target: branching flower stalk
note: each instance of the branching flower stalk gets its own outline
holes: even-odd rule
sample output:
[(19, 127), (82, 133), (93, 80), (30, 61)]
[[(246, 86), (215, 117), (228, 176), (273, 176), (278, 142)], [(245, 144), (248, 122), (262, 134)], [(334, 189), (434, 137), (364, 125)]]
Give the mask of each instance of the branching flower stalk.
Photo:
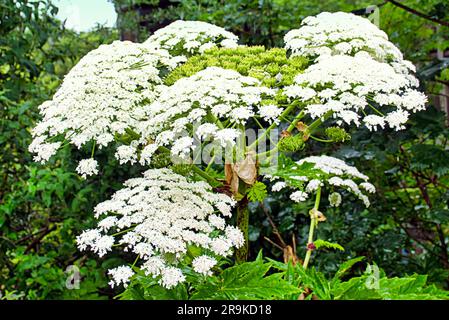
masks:
[[(272, 130), (278, 127), (278, 123), (273, 122), (262, 134), (262, 135), (257, 138), (248, 148), (251, 149), (255, 149), (260, 142), (267, 137), (267, 136), (271, 131)], [(296, 108), (295, 104), (290, 104), (284, 111), (281, 115), (280, 117), (282, 118), (287, 116)], [(295, 119), (299, 117), (298, 121), (304, 115), (301, 111), (301, 113), (297, 115)], [(289, 130), (293, 130), (294, 126), (293, 127)]]
[[(319, 118), (312, 122), (307, 128), (308, 134), (312, 134), (316, 129), (322, 125), (324, 121), (325, 121), (331, 117), (333, 112), (329, 111), (321, 117), (323, 118)], [(266, 157), (264, 162), (269, 164), (271, 160), (275, 155), (279, 148), (279, 141), (275, 147), (270, 150), (260, 153), (256, 154), (257, 159), (262, 159)], [(295, 128), (298, 122), (302, 119), (305, 114), (302, 110), (295, 118), (285, 131), (291, 133)], [(269, 127), (266, 131), (274, 129)]]

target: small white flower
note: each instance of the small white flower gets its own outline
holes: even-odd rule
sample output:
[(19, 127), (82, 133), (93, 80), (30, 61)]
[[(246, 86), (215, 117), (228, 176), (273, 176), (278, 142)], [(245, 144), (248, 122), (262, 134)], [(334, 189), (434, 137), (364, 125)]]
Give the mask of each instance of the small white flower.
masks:
[(170, 289), (181, 283), (185, 281), (185, 277), (180, 269), (173, 267), (167, 267), (162, 270), (161, 275), (160, 284), (165, 287), (165, 288)]
[(121, 284), (123, 284), (125, 288), (128, 286), (129, 280), (134, 274), (133, 270), (128, 266), (119, 266), (119, 267), (112, 269), (108, 270), (108, 274), (112, 276), (112, 280), (109, 283), (111, 287), (118, 286)]
[(212, 240), (210, 246), (212, 251), (216, 254), (222, 256), (226, 256), (228, 255), (231, 248), (231, 242), (227, 239), (223, 237), (219, 237)]
[(94, 229), (88, 229), (90, 230), (85, 230), (81, 235), (77, 236), (77, 240), (76, 238), (78, 248), (82, 251), (86, 250), (89, 246), (93, 247), (101, 236), (101, 234), (100, 230)]
[(230, 241), (231, 245), (237, 248), (239, 248), (243, 246), (245, 241), (244, 238), (242, 231), (237, 228), (238, 227), (231, 226), (227, 226), (225, 230), (225, 234), (228, 240)]
[(367, 182), (364, 182), (360, 184), (360, 188), (361, 187), (366, 190), (366, 191), (370, 193), (374, 193), (376, 192), (376, 188), (371, 183)]
[(406, 129), (404, 124), (407, 122), (409, 116), (409, 112), (402, 110), (397, 110), (395, 111), (391, 112), (384, 118), (391, 128), (398, 130)]
[(33, 159), (34, 161), (42, 163), (42, 164), (48, 161), (57, 151), (60, 148), (61, 144), (60, 142), (50, 143), (44, 143), (45, 137), (41, 136), (40, 136), (36, 138), (35, 138), (29, 146), (28, 150), (32, 153), (36, 154)]
[(211, 225), (220, 230), (224, 230), (226, 224), (224, 219), (214, 214), (209, 216), (209, 221)]
[(201, 53), (204, 53), (205, 51), (210, 49), (216, 47), (216, 44), (215, 44), (211, 42), (207, 42), (207, 43), (201, 45), (198, 50), (200, 54)]
[(297, 162), (300, 166), (304, 163), (310, 163), (314, 164), (314, 167), (321, 170), (326, 173), (338, 176), (343, 175), (349, 175), (361, 179), (365, 181), (369, 179), (367, 176), (359, 172), (358, 169), (345, 163), (344, 161), (337, 158), (324, 155), (319, 156), (312, 156), (304, 158)]
[(118, 147), (116, 152), (115, 154), (115, 158), (119, 160), (120, 164), (123, 164), (129, 162), (130, 164), (134, 164), (137, 160), (137, 151), (135, 147), (126, 145), (123, 145)]
[(295, 202), (304, 202), (308, 198), (308, 194), (302, 191), (295, 191), (290, 195), (290, 199), (294, 201)]
[(219, 142), (222, 147), (225, 147), (230, 145), (234, 145), (236, 140), (240, 135), (240, 133), (238, 130), (230, 128), (226, 128), (220, 130), (215, 133), (215, 139)]
[(274, 123), (272, 122), (278, 123), (280, 122), (279, 117), (282, 113), (284, 109), (279, 107), (275, 105), (264, 105), (260, 107), (259, 108), (259, 113), (262, 118), (266, 121), (270, 123)]
[(306, 187), (306, 191), (307, 193), (311, 193), (315, 191), (320, 187), (324, 185), (321, 181), (317, 179), (313, 179), (308, 183)]
[(143, 263), (142, 268), (145, 272), (146, 275), (151, 275), (154, 277), (159, 276), (164, 268), (165, 268), (166, 262), (161, 258), (157, 256), (152, 256), (154, 257), (150, 257)]
[(84, 159), (80, 161), (76, 169), (77, 173), (81, 175), (84, 179), (88, 176), (98, 174), (98, 164), (96, 160), (91, 158), (89, 159)]
[(216, 259), (214, 259), (214, 258), (204, 255), (195, 258), (192, 263), (193, 268), (195, 272), (205, 275), (212, 275), (212, 271), (211, 270), (217, 263)]
[(272, 191), (275, 192), (277, 192), (281, 190), (287, 186), (288, 185), (284, 182), (282, 181), (278, 181), (280, 182), (276, 182), (272, 187)]
[(107, 231), (116, 225), (117, 221), (117, 218), (112, 216), (109, 216), (99, 222), (98, 225), (99, 229), (100, 229), (103, 231)]
[(99, 237), (93, 246), (94, 250), (99, 256), (100, 257), (104, 256), (107, 252), (112, 250), (112, 247), (114, 243), (114, 238), (111, 236), (105, 235), (100, 237)]
[(196, 132), (197, 136), (201, 139), (206, 139), (215, 135), (218, 130), (218, 128), (216, 124), (210, 123), (204, 123), (206, 124), (202, 124), (197, 128)]
[(194, 139), (190, 137), (186, 136), (188, 137), (182, 137), (176, 140), (173, 144), (171, 151), (172, 155), (187, 159), (189, 155), (192, 150), (194, 150), (195, 146), (193, 145), (194, 141)]
[(152, 163), (151, 162), (151, 159), (154, 153), (155, 153), (159, 146), (158, 145), (153, 143), (148, 145), (143, 148), (141, 153), (139, 162), (143, 165)]
[(369, 130), (376, 131), (378, 126), (383, 129), (385, 126), (385, 120), (383, 117), (376, 115), (369, 115), (363, 118), (363, 120), (365, 125)]
[(237, 41), (234, 39), (224, 39), (220, 44), (222, 47), (227, 48), (233, 49), (238, 47)]

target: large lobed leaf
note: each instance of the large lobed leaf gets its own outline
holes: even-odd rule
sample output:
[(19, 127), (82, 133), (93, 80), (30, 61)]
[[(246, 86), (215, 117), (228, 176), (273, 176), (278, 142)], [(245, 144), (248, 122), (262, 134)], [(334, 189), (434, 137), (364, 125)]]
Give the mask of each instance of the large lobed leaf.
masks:
[(247, 299), (251, 300), (256, 299), (280, 299), (292, 294), (300, 293), (299, 288), (293, 285), (284, 279), (284, 272), (278, 272), (270, 275), (266, 275), (272, 267), (272, 264), (263, 262), (262, 256), (259, 254), (258, 258), (254, 261), (245, 263), (228, 268), (219, 276), (207, 279), (207, 282), (196, 286), (196, 290), (191, 299)]

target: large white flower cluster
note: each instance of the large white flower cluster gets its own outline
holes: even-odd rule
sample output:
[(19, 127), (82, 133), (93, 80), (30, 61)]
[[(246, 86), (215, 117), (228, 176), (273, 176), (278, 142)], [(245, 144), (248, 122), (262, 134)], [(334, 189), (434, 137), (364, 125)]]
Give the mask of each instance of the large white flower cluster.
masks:
[(79, 62), (66, 76), (61, 86), (52, 99), (43, 103), (39, 108), (43, 118), (33, 130), (34, 139), (29, 148), (30, 152), (35, 153), (35, 161), (46, 162), (57, 150), (63, 140), (79, 148), (93, 140), (98, 148), (104, 147), (114, 140), (114, 135), (125, 133), (125, 129), (136, 127), (143, 116), (142, 102), (147, 101), (153, 101), (156, 97), (154, 86), (161, 83), (160, 71), (164, 68), (170, 70), (177, 66), (182, 59), (178, 57), (174, 58), (169, 55), (167, 51), (149, 49), (143, 45), (125, 41), (116, 41), (109, 45), (103, 45), (87, 54)]
[[(130, 146), (123, 146), (123, 152), (117, 155), (121, 161), (136, 161), (136, 148), (141, 144), (146, 144), (140, 155), (140, 160), (142, 164), (150, 163), (152, 155), (161, 145), (170, 149), (173, 156), (186, 159), (195, 148), (198, 141), (209, 139), (218, 143), (224, 147), (233, 145), (240, 132), (233, 127), (240, 124), (244, 124), (260, 110), (263, 97), (274, 95), (274, 90), (261, 86), (259, 81), (255, 78), (244, 76), (234, 70), (224, 69), (217, 67), (209, 67), (187, 78), (181, 78), (171, 86), (160, 86), (161, 93), (159, 98), (145, 108), (145, 112), (148, 116), (148, 120), (140, 123), (138, 132), (141, 137), (140, 141), (133, 141)], [(229, 121), (229, 127), (219, 127), (216, 120)], [(276, 114), (264, 112), (264, 116), (276, 118)], [(148, 144), (149, 139), (152, 143)]]
[(165, 27), (158, 30), (143, 43), (146, 45), (168, 50), (172, 55), (190, 55), (203, 52), (214, 47), (234, 48), (238, 46), (238, 37), (225, 29), (205, 22), (197, 21), (188, 21), (178, 20)]
[[(216, 263), (215, 257), (231, 255), (233, 249), (243, 245), (244, 239), (240, 230), (226, 223), (224, 217), (231, 217), (231, 210), (235, 203), (233, 199), (224, 194), (212, 192), (211, 188), (206, 182), (190, 182), (186, 178), (167, 169), (150, 169), (144, 173), (144, 177), (131, 179), (125, 183), (125, 187), (114, 194), (111, 199), (96, 205), (95, 216), (101, 218), (96, 229), (87, 230), (77, 237), (78, 247), (82, 250), (90, 249), (101, 256), (110, 251), (114, 245), (123, 245), (126, 251), (131, 251), (145, 262), (140, 266), (146, 274), (158, 277), (161, 285), (170, 288), (186, 279), (178, 265), (185, 256), (190, 245), (201, 248), (202, 254), (193, 259), (192, 266), (195, 271), (205, 275), (210, 274), (210, 270)], [(128, 267), (120, 267), (109, 272), (113, 277), (111, 285), (125, 283), (133, 274)]]
[[(347, 164), (342, 160), (337, 158), (324, 155), (320, 156), (311, 156), (302, 159), (290, 168), (290, 174), (287, 176), (267, 175), (267, 177), (273, 180), (283, 180), (275, 182), (272, 187), (272, 191), (277, 192), (287, 187), (295, 190), (289, 197), (296, 202), (302, 202), (309, 198), (310, 194), (314, 193), (319, 188), (326, 188), (333, 190), (340, 188), (345, 189), (359, 198), (368, 207), (370, 202), (366, 193), (375, 193), (375, 187), (367, 181), (370, 179), (356, 168)], [(332, 205), (337, 206), (341, 204), (341, 195), (335, 192), (330, 195), (329, 199)], [(307, 164), (312, 164), (312, 170), (311, 170)]]
[(376, 59), (382, 62), (403, 61), (403, 56), (399, 49), (392, 43), (388, 39), (388, 35), (367, 19), (350, 13), (340, 12), (330, 13), (326, 11), (315, 16), (308, 17), (303, 20), (300, 28), (289, 31), (284, 38), (286, 49), (291, 50), (292, 56), (305, 56), (313, 58), (326, 55), (353, 55), (361, 51), (366, 51)]
[(333, 117), (347, 124), (353, 123), (358, 126), (362, 123), (371, 130), (388, 126), (397, 130), (403, 129), (410, 113), (425, 109), (427, 99), (425, 95), (414, 88), (418, 85), (417, 79), (409, 75), (396, 72), (394, 68), (386, 63), (379, 62), (373, 59), (365, 52), (359, 52), (355, 56), (339, 55), (331, 56), (321, 59), (317, 63), (313, 64), (302, 73), (296, 76), (295, 83), (285, 89), (284, 94), (292, 99), (297, 99), (307, 105), (305, 111), (313, 118), (321, 117), (328, 112), (333, 112)]
[[(70, 72), (53, 98), (39, 106), (44, 119), (32, 130), (34, 139), (29, 148), (37, 161), (46, 162), (62, 145), (71, 144), (79, 148), (92, 146), (91, 157), (80, 161), (75, 170), (83, 177), (98, 174), (98, 164), (94, 157), (96, 148), (103, 148), (115, 141), (132, 141), (116, 148), (115, 156), (121, 163), (150, 165), (156, 152), (170, 152), (173, 157), (187, 160), (203, 141), (211, 141), (217, 146), (232, 149), (251, 118), (262, 119), (271, 124), (280, 124), (284, 107), (277, 104), (278, 94), (286, 96), (292, 104), (286, 112), (299, 105), (312, 118), (334, 117), (339, 124), (365, 125), (371, 130), (388, 127), (398, 130), (403, 129), (410, 113), (425, 109), (426, 97), (417, 90), (418, 81), (412, 74), (414, 68), (388, 39), (387, 35), (365, 19), (346, 13), (324, 14), (305, 19), (301, 28), (288, 33), (285, 38), (287, 47), (293, 54), (310, 57), (312, 64), (303, 72), (297, 74), (292, 85), (277, 90), (263, 86), (259, 80), (228, 69), (209, 67), (189, 77), (179, 79), (170, 86), (164, 84), (163, 77), (188, 57), (214, 47), (236, 48), (238, 37), (222, 28), (204, 22), (177, 21), (157, 31), (143, 44), (117, 41), (109, 45), (103, 45), (87, 54)], [(146, 274), (156, 278), (163, 287), (171, 288), (186, 280), (184, 267), (206, 276), (211, 274), (220, 257), (225, 257), (244, 244), (243, 233), (237, 228), (226, 223), (225, 217), (230, 217), (235, 202), (231, 197), (215, 191), (205, 181), (195, 182), (168, 169), (150, 169), (140, 178), (131, 179), (108, 200), (95, 206), (95, 216), (100, 220), (95, 228), (84, 231), (77, 239), (79, 250), (91, 250), (101, 256), (120, 246), (137, 255), (141, 262), (139, 266)], [(271, 189), (275, 192), (288, 187), (291, 191), (290, 198), (297, 202), (307, 201), (320, 187), (330, 189), (329, 201), (332, 206), (339, 206), (343, 197), (336, 189), (343, 189), (353, 194), (369, 207), (368, 193), (374, 193), (375, 189), (366, 176), (340, 159), (326, 156), (315, 156), (305, 158), (267, 177), (276, 182)], [(135, 273), (131, 266), (120, 266), (109, 271), (112, 286), (127, 285)]]
[(300, 28), (291, 31), (285, 35), (286, 48), (291, 50), (293, 56), (298, 55), (314, 58), (313, 63), (304, 73), (296, 77), (295, 84), (287, 88), (285, 92), (287, 96), (298, 99), (308, 105), (306, 111), (313, 117), (320, 117), (329, 111), (333, 111), (333, 117), (348, 124), (353, 123), (358, 126), (362, 123), (371, 130), (383, 129), (386, 125), (397, 130), (403, 129), (410, 113), (424, 109), (428, 98), (416, 89), (418, 81), (412, 73), (416, 70), (412, 63), (403, 59), (402, 53), (388, 38), (386, 34), (368, 20), (350, 13), (339, 12), (333, 13), (325, 12), (318, 15), (304, 19)]

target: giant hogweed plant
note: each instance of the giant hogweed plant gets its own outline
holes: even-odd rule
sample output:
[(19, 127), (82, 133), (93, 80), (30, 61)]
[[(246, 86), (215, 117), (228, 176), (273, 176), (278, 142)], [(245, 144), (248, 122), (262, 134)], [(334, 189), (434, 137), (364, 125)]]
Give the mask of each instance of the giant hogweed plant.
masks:
[[(102, 169), (95, 157), (97, 149), (110, 148), (120, 164), (129, 163), (146, 167), (143, 177), (132, 178), (108, 200), (97, 205), (94, 214), (98, 221), (97, 227), (85, 231), (77, 237), (79, 250), (92, 250), (101, 257), (114, 249), (135, 254), (134, 262), (109, 270), (111, 286), (125, 286), (122, 298), (170, 297), (175, 298), (277, 298), (296, 297), (312, 286), (300, 281), (274, 262), (264, 263), (260, 255), (255, 262), (248, 262), (249, 201), (263, 201), (268, 192), (289, 191), (291, 200), (299, 203), (312, 199), (306, 257), (300, 259), (293, 254), (286, 258), (286, 269), (293, 263), (300, 272), (307, 272), (314, 251), (321, 247), (342, 250), (340, 245), (315, 238), (315, 231), (326, 219), (321, 199), (326, 195), (331, 206), (338, 206), (350, 193), (369, 207), (368, 194), (376, 191), (367, 176), (340, 159), (324, 155), (306, 157), (294, 162), (290, 155), (299, 154), (310, 139), (325, 143), (340, 143), (351, 139), (345, 128), (364, 126), (371, 130), (381, 130), (387, 127), (404, 131), (409, 114), (425, 108), (426, 97), (417, 90), (418, 82), (413, 74), (414, 67), (388, 39), (385, 33), (363, 18), (341, 12), (323, 14), (305, 19), (298, 29), (290, 31), (285, 37), (285, 48), (269, 49), (238, 45), (238, 37), (223, 29), (203, 22), (178, 21), (158, 31), (142, 44), (116, 41), (110, 45), (103, 45), (87, 54), (69, 73), (53, 99), (39, 106), (43, 118), (33, 131), (34, 139), (29, 148), (36, 160), (44, 163), (69, 143), (87, 154), (74, 170), (84, 178), (102, 173)], [(268, 275), (269, 268), (278, 268), (281, 272)]]

